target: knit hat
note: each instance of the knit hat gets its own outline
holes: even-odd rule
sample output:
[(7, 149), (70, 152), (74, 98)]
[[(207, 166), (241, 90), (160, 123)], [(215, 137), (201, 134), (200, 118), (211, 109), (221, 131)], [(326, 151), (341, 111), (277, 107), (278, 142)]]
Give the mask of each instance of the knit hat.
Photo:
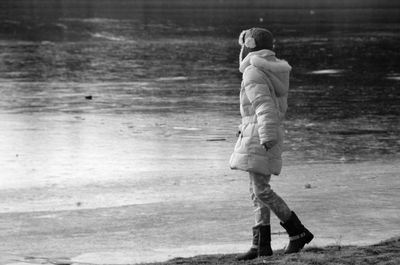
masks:
[(239, 43), (242, 47), (241, 56), (241, 60), (245, 58), (246, 57), (248, 53), (264, 49), (272, 50), (273, 48), (273, 36), (271, 32), (266, 29), (262, 28), (253, 28), (246, 30), (242, 31), (239, 37)]

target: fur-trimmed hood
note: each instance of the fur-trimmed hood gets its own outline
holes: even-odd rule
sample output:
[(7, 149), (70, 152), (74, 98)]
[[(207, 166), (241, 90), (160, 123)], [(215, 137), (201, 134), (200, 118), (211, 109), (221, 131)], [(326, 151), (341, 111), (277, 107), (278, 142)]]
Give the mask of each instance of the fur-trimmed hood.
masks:
[(250, 52), (240, 63), (239, 72), (243, 73), (246, 68), (250, 65), (252, 65), (260, 69), (260, 70), (272, 72), (274, 73), (287, 72), (291, 71), (292, 67), (284, 60), (277, 59), (274, 52), (270, 50), (259, 50), (261, 51)]

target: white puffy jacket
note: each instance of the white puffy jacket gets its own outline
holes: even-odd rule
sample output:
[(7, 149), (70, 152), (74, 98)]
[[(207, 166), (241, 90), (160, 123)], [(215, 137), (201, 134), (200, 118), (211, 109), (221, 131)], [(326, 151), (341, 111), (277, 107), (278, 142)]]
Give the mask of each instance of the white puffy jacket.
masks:
[[(239, 70), (243, 73), (243, 77), (240, 94), (240, 110), (242, 118), (242, 122), (240, 126), (240, 134), (233, 153), (230, 159), (230, 168), (267, 175), (273, 174), (279, 176), (282, 166), (282, 149), (284, 133), (282, 122), (287, 109), (287, 100), (289, 85), (289, 76), (291, 67), (286, 61), (277, 59), (274, 52), (267, 50), (259, 50), (261, 51), (252, 52), (247, 55), (240, 64)], [(267, 151), (263, 148), (262, 144), (276, 139), (277, 144)]]

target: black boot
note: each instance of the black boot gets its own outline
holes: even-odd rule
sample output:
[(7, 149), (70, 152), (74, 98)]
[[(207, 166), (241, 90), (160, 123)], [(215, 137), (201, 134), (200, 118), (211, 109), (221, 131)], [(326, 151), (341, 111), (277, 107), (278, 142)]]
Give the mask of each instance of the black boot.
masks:
[(288, 246), (285, 251), (285, 254), (295, 253), (300, 251), (304, 246), (304, 245), (309, 243), (313, 238), (314, 237), (312, 233), (304, 227), (294, 212), (292, 212), (292, 214), (289, 220), (284, 223), (280, 223), (282, 227), (286, 230), (289, 236), (290, 241)]
[(260, 256), (271, 256), (273, 253), (270, 244), (271, 240), (270, 231), (270, 227), (268, 224), (267, 226), (263, 226), (253, 227), (253, 236), (252, 247), (245, 253), (237, 257), (237, 260), (241, 261), (242, 260), (251, 260), (256, 258)]
[(271, 229), (270, 225), (261, 225), (260, 227), (259, 225), (260, 236), (259, 240), (258, 255), (259, 257), (266, 256), (272, 256), (273, 254), (273, 252), (271, 246)]

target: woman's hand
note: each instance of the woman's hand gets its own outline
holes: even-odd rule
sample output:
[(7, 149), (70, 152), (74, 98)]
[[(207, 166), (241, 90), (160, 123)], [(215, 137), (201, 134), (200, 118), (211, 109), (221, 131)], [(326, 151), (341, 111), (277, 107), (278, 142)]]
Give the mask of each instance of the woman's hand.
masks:
[(270, 141), (265, 142), (267, 143), (262, 144), (265, 150), (268, 151), (277, 144), (277, 140), (274, 140)]

